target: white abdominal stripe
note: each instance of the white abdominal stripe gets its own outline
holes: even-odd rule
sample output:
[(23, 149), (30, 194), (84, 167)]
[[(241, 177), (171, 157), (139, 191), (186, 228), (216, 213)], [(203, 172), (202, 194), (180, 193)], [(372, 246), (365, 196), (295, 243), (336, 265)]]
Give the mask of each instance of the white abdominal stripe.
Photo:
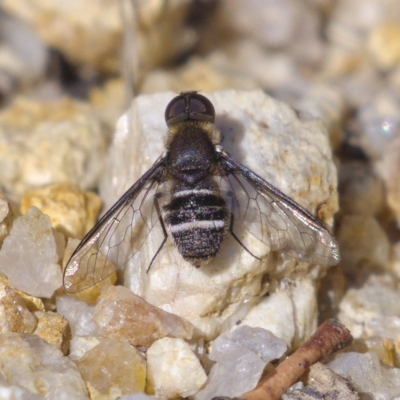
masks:
[(183, 191), (176, 192), (173, 194), (173, 198), (177, 198), (190, 196), (195, 195), (212, 195), (216, 194), (211, 190), (207, 189), (190, 189), (188, 190), (181, 190)]
[(198, 221), (193, 221), (181, 223), (173, 225), (170, 226), (170, 231), (172, 234), (177, 233), (184, 231), (192, 230), (197, 228), (204, 229), (218, 229), (216, 230), (224, 229), (225, 225), (225, 221), (223, 220), (202, 220)]

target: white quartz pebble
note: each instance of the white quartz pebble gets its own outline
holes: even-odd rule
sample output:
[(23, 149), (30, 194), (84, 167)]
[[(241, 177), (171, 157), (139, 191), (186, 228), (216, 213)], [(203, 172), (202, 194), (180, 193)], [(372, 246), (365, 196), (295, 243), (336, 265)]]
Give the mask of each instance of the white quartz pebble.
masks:
[(24, 215), (16, 219), (11, 230), (10, 234), (4, 241), (0, 254), (0, 272), (4, 273), (8, 278), (12, 286), (17, 289), (36, 297), (50, 298), (53, 294), (62, 284), (62, 277), (61, 268), (57, 263), (58, 259), (56, 241), (51, 228), (50, 218), (42, 213), (35, 207), (31, 207)]
[(187, 397), (195, 394), (202, 388), (206, 381), (207, 377), (198, 359), (191, 349), (188, 343), (181, 339), (168, 338), (166, 337), (153, 343), (147, 352), (147, 378), (150, 386), (157, 397), (173, 398), (180, 397)]
[(267, 363), (266, 363), (256, 354), (252, 351), (243, 347), (239, 347), (228, 353), (217, 362), (211, 369), (205, 388), (195, 395), (195, 400), (207, 400), (217, 396), (239, 397), (242, 394), (254, 388), (257, 384)]
[(253, 328), (243, 324), (232, 332), (228, 332), (221, 335), (218, 338), (212, 342), (212, 351), (209, 357), (212, 360), (217, 361), (225, 356), (229, 353), (239, 348), (246, 348), (256, 353), (266, 364), (275, 359), (279, 359), (285, 352), (287, 348), (286, 344), (282, 339), (278, 338), (269, 331), (262, 328)]
[(93, 317), (95, 306), (76, 299), (65, 294), (64, 296), (57, 296), (56, 301), (57, 311), (65, 317), (69, 321), (71, 329), (72, 336), (95, 336), (100, 334), (100, 329), (93, 320)]
[(206, 400), (218, 396), (223, 396), (236, 397), (254, 388), (258, 382), (265, 367), (270, 361), (280, 358), (285, 352), (287, 348), (286, 344), (283, 340), (276, 337), (270, 332), (261, 328), (253, 328), (249, 326), (243, 325), (232, 332), (228, 332), (221, 335), (212, 343), (212, 351), (209, 358), (218, 362), (211, 369), (205, 388), (195, 395), (195, 400)]

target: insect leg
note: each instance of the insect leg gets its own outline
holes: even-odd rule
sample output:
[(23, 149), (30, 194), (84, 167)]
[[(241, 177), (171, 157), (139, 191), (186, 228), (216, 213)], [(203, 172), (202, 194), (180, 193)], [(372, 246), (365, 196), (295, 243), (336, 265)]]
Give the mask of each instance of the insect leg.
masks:
[(167, 239), (168, 234), (163, 220), (161, 210), (156, 196), (155, 195), (154, 199), (154, 203), (158, 216), (162, 229), (164, 236), (164, 238), (160, 246), (155, 254), (152, 259), (146, 271), (146, 273), (148, 273), (154, 261), (164, 245)]

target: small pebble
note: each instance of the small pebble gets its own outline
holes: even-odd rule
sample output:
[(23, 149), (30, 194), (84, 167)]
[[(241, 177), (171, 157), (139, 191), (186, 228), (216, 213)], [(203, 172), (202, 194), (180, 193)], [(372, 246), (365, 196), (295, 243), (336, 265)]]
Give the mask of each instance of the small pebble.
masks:
[(169, 338), (164, 338), (154, 342), (147, 352), (147, 362), (148, 386), (146, 392), (153, 393), (158, 397), (170, 398), (185, 397), (191, 396), (198, 392), (205, 384), (207, 377), (198, 359), (191, 349), (188, 343), (181, 339)]
[(125, 287), (121, 286), (112, 286), (103, 294), (102, 294), (95, 309), (93, 319), (100, 328), (102, 334), (107, 337), (117, 337), (123, 339), (127, 339), (132, 345), (139, 346), (149, 346), (156, 340), (167, 336), (179, 338), (191, 339), (193, 334), (194, 327), (187, 321), (178, 316), (164, 311), (148, 303)]

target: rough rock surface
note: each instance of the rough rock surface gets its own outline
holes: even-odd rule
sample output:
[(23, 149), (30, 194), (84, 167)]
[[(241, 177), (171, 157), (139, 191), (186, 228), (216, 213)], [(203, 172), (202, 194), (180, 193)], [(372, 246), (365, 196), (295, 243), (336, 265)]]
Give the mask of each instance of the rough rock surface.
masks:
[(29, 333), (33, 332), (37, 324), (37, 319), (27, 308), (21, 296), (12, 289), (11, 287), (0, 281), (0, 333), (6, 332)]
[(55, 237), (53, 234), (49, 217), (44, 215), (37, 208), (32, 207), (22, 216), (15, 220), (9, 236), (5, 239), (0, 252), (0, 271), (6, 275), (14, 288), (18, 289), (34, 296), (48, 298), (52, 296), (55, 290), (59, 288), (62, 284), (62, 278), (61, 267), (57, 264), (59, 257), (57, 253), (57, 246)]
[(40, 337), (48, 343), (54, 345), (61, 351), (63, 355), (67, 355), (69, 353), (71, 336), (71, 330), (68, 321), (61, 315), (57, 313), (49, 311), (47, 312), (41, 312), (39, 311), (34, 314), (38, 319), (38, 323), (33, 333)]
[(83, 237), (95, 223), (101, 207), (101, 200), (95, 193), (82, 191), (77, 186), (70, 184), (56, 184), (26, 192), (21, 199), (21, 212), (24, 213), (32, 206), (39, 208), (42, 212), (50, 217), (52, 228), (62, 233), (67, 237), (78, 238), (82, 239)]
[(98, 160), (105, 155), (107, 139), (96, 115), (89, 105), (72, 99), (62, 98), (55, 101), (43, 101), (19, 97), (10, 106), (0, 112), (0, 179), (5, 189), (15, 196), (21, 196), (26, 190), (50, 184), (66, 182), (73, 183), (85, 189), (92, 188), (96, 186), (102, 167)]
[(104, 339), (96, 346), (87, 352), (76, 363), (81, 374), (88, 388), (91, 400), (115, 399), (128, 394), (144, 391), (146, 379), (146, 363), (143, 356), (133, 347), (126, 341), (113, 338)]
[[(66, 357), (63, 357), (60, 351), (55, 347), (47, 343), (36, 335), (9, 333), (2, 333), (0, 337), (0, 374), (7, 385), (11, 385), (24, 390), (29, 393), (40, 395), (42, 399), (46, 399), (50, 400), (55, 399), (66, 400), (70, 399), (83, 400), (88, 400), (87, 390), (83, 381), (74, 363)], [(35, 399), (40, 397), (33, 396), (28, 399)]]
[(102, 335), (109, 337), (115, 337), (128, 340), (132, 345), (139, 346), (150, 346), (155, 340), (160, 339), (166, 336), (189, 339), (192, 339), (194, 327), (188, 322), (174, 314), (168, 313), (151, 305), (125, 287), (119, 286), (115, 287), (111, 286), (100, 298), (94, 312), (93, 319), (100, 328)]
[(148, 382), (147, 393), (154, 393), (157, 397), (168, 398), (186, 397), (194, 395), (205, 384), (207, 377), (198, 359), (191, 349), (188, 343), (181, 339), (169, 338), (164, 338), (154, 342), (147, 352), (147, 364)]

